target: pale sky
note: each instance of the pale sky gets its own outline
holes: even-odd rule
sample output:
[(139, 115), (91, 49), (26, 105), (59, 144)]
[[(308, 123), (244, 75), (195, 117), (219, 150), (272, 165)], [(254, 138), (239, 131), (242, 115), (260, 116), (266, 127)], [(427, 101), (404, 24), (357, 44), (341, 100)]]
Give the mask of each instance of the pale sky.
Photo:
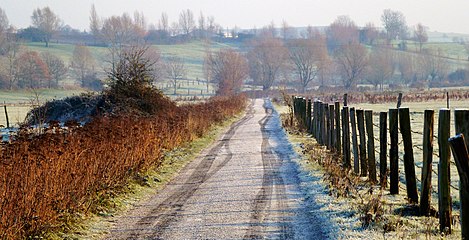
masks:
[(385, 8), (402, 11), (406, 17), (409, 26), (413, 26), (420, 22), (431, 30), (450, 33), (469, 33), (469, 0), (0, 0), (0, 8), (4, 9), (12, 25), (21, 28), (29, 26), (31, 22), (30, 17), (34, 8), (49, 6), (66, 24), (81, 30), (87, 30), (89, 25), (89, 14), (91, 6), (94, 3), (99, 16), (104, 17), (115, 15), (120, 15), (124, 12), (142, 11), (150, 23), (157, 23), (160, 16), (163, 11), (167, 13), (171, 22), (177, 21), (179, 13), (184, 9), (191, 9), (197, 18), (201, 10), (206, 16), (213, 15), (217, 23), (229, 28), (236, 26), (243, 28), (261, 27), (267, 25), (273, 21), (279, 27), (284, 18), (291, 26), (302, 27), (309, 25), (316, 26), (328, 26), (338, 15), (348, 15), (360, 26), (364, 26), (368, 22), (373, 22), (377, 26), (381, 26), (380, 16)]

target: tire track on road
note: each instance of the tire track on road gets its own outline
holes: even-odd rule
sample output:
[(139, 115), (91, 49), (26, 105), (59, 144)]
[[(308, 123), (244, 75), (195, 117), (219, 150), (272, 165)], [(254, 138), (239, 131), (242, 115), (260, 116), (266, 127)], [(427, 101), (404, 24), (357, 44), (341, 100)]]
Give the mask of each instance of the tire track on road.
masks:
[[(217, 145), (213, 147), (205, 157), (199, 164), (186, 182), (160, 204), (151, 210), (149, 214), (140, 220), (135, 225), (140, 227), (127, 235), (127, 239), (134, 239), (145, 236), (145, 238), (160, 239), (167, 227), (178, 219), (178, 214), (182, 209), (187, 200), (195, 193), (202, 183), (203, 183), (216, 173), (232, 159), (233, 155), (230, 149), (230, 141), (237, 129), (250, 119), (254, 117), (254, 101), (253, 99), (248, 107), (246, 115), (240, 120), (232, 125)], [(212, 171), (210, 171), (214, 162), (222, 148), (226, 149), (227, 154), (224, 157), (223, 161), (218, 165), (214, 167)], [(152, 227), (151, 232), (146, 231), (142, 233), (141, 229), (147, 229)]]
[[(261, 126), (262, 138), (262, 142), (261, 149), (263, 166), (264, 172), (261, 190), (258, 193), (252, 205), (252, 214), (250, 220), (249, 228), (245, 234), (244, 239), (262, 239), (269, 236), (265, 236), (266, 231), (263, 230), (267, 227), (266, 219), (269, 215), (268, 210), (272, 207), (273, 195), (275, 191), (275, 199), (277, 202), (277, 209), (287, 209), (286, 202), (286, 194), (285, 183), (281, 175), (279, 169), (282, 164), (273, 151), (269, 142), (270, 132), (266, 127), (267, 124), (272, 117), (273, 109), (265, 103), (263, 106), (267, 115), (257, 122)], [(279, 221), (276, 223), (279, 228), (278, 238), (283, 239), (290, 239), (294, 237), (293, 232), (289, 217), (285, 216), (285, 212), (280, 212)]]

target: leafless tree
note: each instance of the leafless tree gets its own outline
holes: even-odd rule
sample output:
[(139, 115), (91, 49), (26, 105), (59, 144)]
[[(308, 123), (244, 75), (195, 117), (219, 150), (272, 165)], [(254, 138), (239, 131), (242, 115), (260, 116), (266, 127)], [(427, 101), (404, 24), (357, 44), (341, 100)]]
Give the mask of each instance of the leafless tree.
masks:
[(305, 92), (307, 87), (316, 77), (319, 72), (321, 67), (323, 66), (322, 62), (325, 58), (327, 51), (323, 42), (318, 42), (312, 39), (297, 39), (289, 42), (288, 47), (290, 55), (290, 58), (295, 67), (295, 71), (298, 76), (299, 83), (301, 92)]
[(0, 55), (3, 55), (5, 51), (5, 45), (7, 42), (7, 37), (9, 26), (9, 21), (7, 16), (5, 12), (1, 7), (0, 9)]
[(396, 66), (396, 70), (398, 70), (400, 74), (400, 81), (405, 84), (413, 83), (414, 82), (418, 80), (419, 71), (418, 70), (417, 60), (415, 56), (411, 54), (404, 52), (399, 52), (394, 58), (394, 65)]
[(207, 29), (207, 24), (205, 16), (204, 17), (203, 12), (200, 12), (200, 14), (198, 20), (198, 26), (199, 38), (204, 39), (208, 38), (207, 37), (206, 33)]
[(231, 49), (222, 49), (221, 51), (207, 55), (207, 59), (205, 61), (207, 65), (207, 68), (214, 80), (217, 84), (217, 95), (231, 95), (240, 92), (243, 82), (247, 78), (248, 74), (248, 69), (247, 62), (245, 57)]
[(449, 66), (448, 62), (445, 58), (444, 53), (442, 49), (432, 50), (428, 49), (424, 49), (423, 54), (420, 59), (420, 67), (422, 74), (423, 80), (429, 81), (429, 87), (431, 83), (435, 83), (437, 80), (440, 81), (444, 80), (448, 71)]
[(15, 83), (18, 79), (18, 70), (17, 61), (18, 57), (20, 54), (21, 47), (17, 40), (16, 35), (12, 34), (8, 34), (7, 40), (5, 45), (4, 46), (4, 53), (6, 60), (6, 70), (7, 74), (6, 74), (8, 81), (9, 89), (12, 90)]
[(61, 25), (61, 19), (48, 7), (46, 7), (42, 9), (38, 8), (33, 11), (32, 18), (31, 16), (33, 26), (34, 26), (45, 33), (43, 39), (47, 47), (49, 46), (49, 42), (53, 35), (54, 34), (58, 31)]
[(195, 23), (194, 16), (191, 10), (189, 9), (182, 11), (179, 16), (179, 25), (182, 29), (184, 33), (189, 38), (191, 33), (195, 27)]
[(378, 38), (379, 36), (379, 31), (375, 26), (373, 23), (367, 23), (364, 28), (363, 31), (363, 39), (366, 44), (373, 45)]
[(16, 61), (16, 63), (18, 70), (18, 76), (19, 86), (23, 88), (28, 88), (32, 89), (44, 86), (43, 85), (43, 82), (49, 80), (50, 76), (46, 65), (37, 52), (33, 51), (26, 51), (21, 54)]
[(85, 86), (85, 79), (86, 75), (87, 75), (94, 71), (94, 66), (95, 60), (92, 54), (88, 48), (89, 47), (87, 47), (83, 45), (76, 45), (74, 49), (72, 58), (71, 62), (71, 66), (80, 82), (81, 86)]
[(186, 73), (186, 70), (185, 63), (184, 59), (176, 56), (170, 56), (165, 62), (165, 70), (167, 78), (171, 81), (171, 83), (173, 86), (173, 94), (176, 95), (176, 93), (178, 86), (178, 82), (185, 77)]
[(285, 64), (288, 59), (288, 50), (280, 40), (273, 38), (269, 37), (265, 37), (257, 40), (251, 43), (251, 49), (248, 53), (249, 67), (250, 76), (254, 81), (262, 86), (264, 90), (269, 90), (273, 85), (281, 68), (285, 66)]
[(346, 16), (340, 16), (327, 28), (327, 40), (328, 48), (333, 51), (339, 48), (344, 45), (357, 43), (359, 39), (359, 33), (358, 28), (355, 23), (350, 17)]
[(356, 85), (356, 81), (361, 77), (368, 63), (368, 59), (367, 50), (361, 45), (357, 43), (350, 43), (341, 46), (335, 53), (335, 59), (339, 73), (340, 73), (342, 78), (343, 84), (346, 89), (350, 89)]
[(94, 4), (92, 4), (90, 12), (90, 19), (89, 17), (90, 23), (90, 30), (94, 37), (96, 38), (100, 38), (102, 25), (103, 25), (102, 21), (99, 17), (98, 15)]
[(424, 43), (428, 41), (428, 35), (426, 29), (427, 28), (420, 23), (418, 23), (414, 30), (414, 35), (415, 39), (419, 44), (419, 51), (422, 52), (422, 48)]
[(381, 20), (386, 31), (388, 44), (389, 43), (393, 40), (397, 39), (401, 39), (401, 40), (405, 38), (407, 33), (407, 26), (405, 17), (403, 13), (399, 11), (394, 11), (390, 9), (385, 9), (381, 17)]
[(389, 80), (392, 76), (394, 72), (393, 62), (393, 58), (391, 50), (382, 48), (374, 49), (370, 55), (369, 63), (367, 67), (364, 75), (366, 80), (374, 86), (375, 90), (380, 86), (381, 90), (383, 90), (384, 83)]
[(294, 28), (290, 27), (286, 20), (283, 20), (282, 23), (282, 36), (284, 41), (288, 40), (287, 39), (295, 37)]
[(137, 39), (141, 39), (140, 40), (144, 38), (147, 30), (147, 22), (146, 18), (142, 12), (135, 11), (134, 14), (133, 24), (134, 30), (133, 29), (134, 34), (138, 36)]
[[(48, 52), (42, 52), (41, 57), (47, 66), (50, 75), (51, 77), (49, 82), (48, 80), (48, 88), (57, 87), (59, 86), (59, 81), (63, 79), (66, 74), (68, 70), (63, 60), (56, 56)], [(55, 81), (54, 83), (52, 82)]]
[(170, 29), (169, 24), (169, 20), (168, 16), (166, 12), (162, 12), (160, 19), (158, 23), (158, 30), (160, 30), (165, 36), (169, 36), (169, 31)]

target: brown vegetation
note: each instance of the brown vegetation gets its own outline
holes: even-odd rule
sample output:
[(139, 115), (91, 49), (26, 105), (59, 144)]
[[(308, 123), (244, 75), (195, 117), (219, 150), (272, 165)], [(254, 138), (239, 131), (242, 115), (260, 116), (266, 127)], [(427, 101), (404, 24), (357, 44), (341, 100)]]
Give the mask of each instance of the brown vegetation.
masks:
[(204, 134), (212, 125), (242, 111), (246, 100), (239, 96), (231, 98), (217, 98), (201, 104), (187, 106), (175, 107), (170, 111), (160, 112), (150, 117), (137, 117), (128, 114), (116, 117), (105, 116), (96, 118), (83, 127), (72, 127), (62, 130), (52, 123), (44, 135), (36, 136), (21, 133), (14, 142), (1, 146), (0, 183), (0, 239), (17, 239), (39, 234), (58, 226), (63, 219), (80, 212), (97, 211), (91, 206), (111, 195), (131, 177), (152, 166), (160, 166), (163, 152)]

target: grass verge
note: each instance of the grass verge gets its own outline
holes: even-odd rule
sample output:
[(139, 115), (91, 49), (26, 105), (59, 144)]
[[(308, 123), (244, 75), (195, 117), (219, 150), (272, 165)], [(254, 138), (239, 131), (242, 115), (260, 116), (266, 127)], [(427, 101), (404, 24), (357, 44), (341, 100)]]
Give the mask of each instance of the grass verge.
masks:
[(365, 178), (359, 177), (348, 171), (344, 171), (334, 153), (321, 146), (309, 135), (293, 126), (285, 126), (289, 121), (288, 108), (277, 103), (275, 107), (280, 113), (288, 136), (298, 154), (302, 157), (301, 165), (310, 175), (321, 178), (329, 194), (332, 198), (331, 202), (324, 203), (332, 215), (332, 220), (338, 224), (340, 238), (350, 239), (459, 239), (461, 235), (459, 221), (453, 221), (453, 234), (447, 235), (439, 233), (438, 217), (432, 217), (418, 216), (418, 206), (408, 204), (404, 190), (398, 195), (390, 195), (388, 189), (380, 190), (379, 186), (371, 184)]

